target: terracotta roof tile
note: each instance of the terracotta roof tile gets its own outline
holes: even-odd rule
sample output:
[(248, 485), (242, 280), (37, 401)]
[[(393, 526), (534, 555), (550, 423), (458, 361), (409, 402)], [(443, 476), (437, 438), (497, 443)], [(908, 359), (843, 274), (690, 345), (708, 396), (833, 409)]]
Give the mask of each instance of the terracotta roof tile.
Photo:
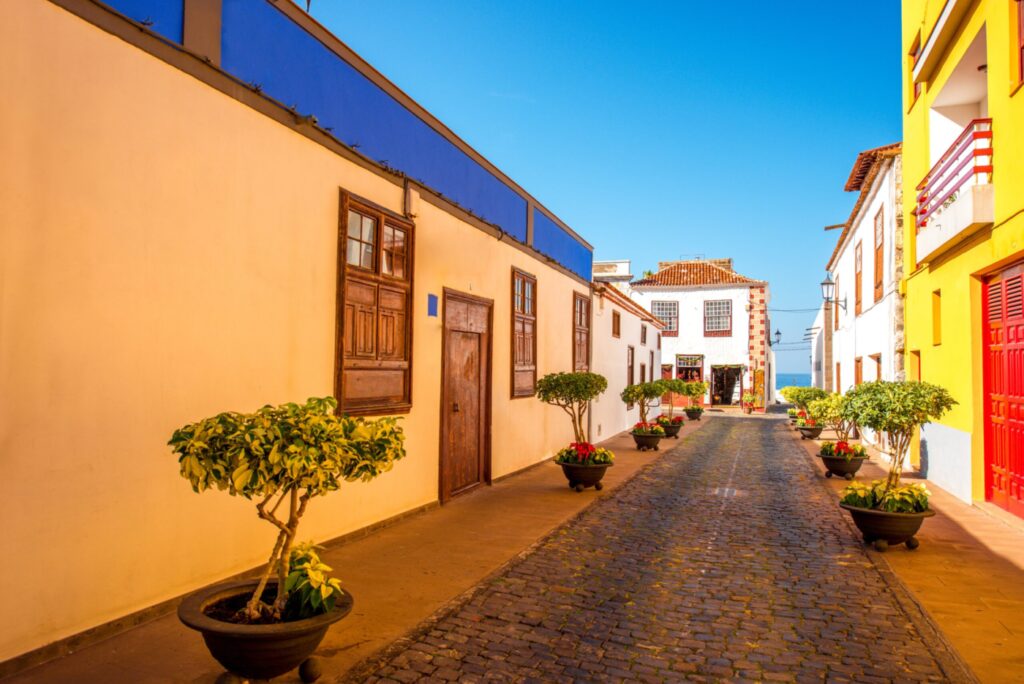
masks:
[(880, 156), (900, 151), (902, 143), (898, 142), (860, 152), (857, 156), (849, 177), (844, 187), (845, 191), (859, 191), (867, 174)]
[(723, 261), (694, 260), (663, 263), (657, 273), (634, 282), (632, 286), (691, 286), (729, 284), (758, 284), (763, 282), (745, 277), (719, 264)]

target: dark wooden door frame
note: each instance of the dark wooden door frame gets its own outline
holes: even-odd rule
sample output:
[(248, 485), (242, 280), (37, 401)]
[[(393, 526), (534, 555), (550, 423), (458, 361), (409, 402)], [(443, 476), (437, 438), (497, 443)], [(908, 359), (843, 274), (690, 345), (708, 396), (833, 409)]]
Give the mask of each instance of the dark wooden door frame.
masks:
[(481, 413), (483, 417), (483, 437), (482, 470), (484, 483), (488, 485), (492, 484), (492, 444), (491, 433), (493, 390), (492, 380), (493, 372), (493, 325), (494, 301), (489, 299), (445, 287), (442, 291), (442, 309), (441, 313), (442, 329), (440, 400), (438, 483), (438, 500), (443, 504), (453, 498), (446, 495), (446, 477), (445, 466), (448, 453), (447, 437), (448, 433), (447, 362), (447, 307), (449, 299), (457, 299), (462, 301), (487, 307), (487, 325), (488, 337), (485, 354), (487, 368), (484, 377), (486, 402)]

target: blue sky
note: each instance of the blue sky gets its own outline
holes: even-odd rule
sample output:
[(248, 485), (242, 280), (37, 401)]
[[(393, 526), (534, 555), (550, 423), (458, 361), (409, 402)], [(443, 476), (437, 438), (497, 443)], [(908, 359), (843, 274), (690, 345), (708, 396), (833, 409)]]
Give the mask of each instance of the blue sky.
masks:
[[(596, 259), (631, 258), (635, 275), (663, 260), (697, 255), (734, 258), (738, 272), (770, 281), (773, 309), (817, 308), (825, 264), (837, 236), (821, 227), (846, 220), (856, 196), (841, 190), (858, 151), (901, 139), (899, 8), (898, 0), (867, 0), (858, 3), (796, 2), (668, 3), (437, 1), (353, 2), (346, 0), (313, 0), (312, 13), (322, 23), (593, 244)], [(782, 330), (784, 343), (799, 343), (815, 314), (773, 311), (772, 325)], [(779, 372), (808, 372), (807, 346), (778, 352)]]

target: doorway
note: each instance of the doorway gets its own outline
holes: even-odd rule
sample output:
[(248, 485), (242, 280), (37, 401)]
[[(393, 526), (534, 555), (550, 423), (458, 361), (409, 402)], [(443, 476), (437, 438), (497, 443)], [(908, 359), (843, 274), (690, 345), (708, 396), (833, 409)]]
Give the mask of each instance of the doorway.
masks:
[(712, 405), (739, 405), (742, 394), (742, 366), (711, 366), (711, 395)]
[(440, 453), (439, 498), (442, 503), (491, 481), (490, 449), (492, 301), (445, 288), (443, 305), (442, 384), (440, 426), (441, 438)]

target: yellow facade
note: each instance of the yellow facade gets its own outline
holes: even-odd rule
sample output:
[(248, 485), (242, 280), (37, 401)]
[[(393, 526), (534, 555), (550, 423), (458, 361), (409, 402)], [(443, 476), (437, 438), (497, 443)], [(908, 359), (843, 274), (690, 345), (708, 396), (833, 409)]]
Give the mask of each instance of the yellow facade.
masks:
[[(924, 456), (930, 471), (938, 473), (937, 483), (966, 499), (985, 499), (985, 441), (982, 290), (985, 277), (1024, 258), (1024, 91), (1021, 87), (1017, 1), (995, 0), (931, 2), (926, 0), (903, 0), (903, 45), (904, 139), (903, 154), (905, 331), (908, 375), (946, 387), (960, 404), (935, 426), (926, 426)], [(916, 189), (953, 141), (953, 123), (959, 118), (991, 118), (993, 217), (979, 229), (954, 238), (938, 253), (925, 254), (923, 233), (935, 225), (918, 226)], [(913, 460), (922, 459), (921, 442), (914, 446)]]
[[(166, 443), (174, 428), (207, 415), (333, 393), (339, 187), (399, 214), (405, 201), (403, 186), (348, 159), (49, 2), (5, 3), (0, 29), (0, 89), (12, 96), (0, 112), (0, 448), (5, 488), (0, 558), (24, 560), (0, 566), (0, 584), (12, 588), (0, 606), (0, 662), (265, 562), (275, 534), (249, 503), (219, 493), (193, 494)], [(571, 369), (573, 293), (589, 293), (589, 284), (472, 225), (411, 186), (408, 210), (416, 225), (412, 410), (403, 419), (408, 457), (374, 482), (350, 484), (311, 506), (299, 534), (302, 539), (326, 540), (437, 501), (442, 319), (427, 315), (426, 297), (449, 288), (493, 300), (492, 476), (498, 478), (546, 459), (573, 437), (564, 413), (533, 398), (510, 399), (511, 268), (535, 274), (540, 292), (537, 357), (539, 374)]]

